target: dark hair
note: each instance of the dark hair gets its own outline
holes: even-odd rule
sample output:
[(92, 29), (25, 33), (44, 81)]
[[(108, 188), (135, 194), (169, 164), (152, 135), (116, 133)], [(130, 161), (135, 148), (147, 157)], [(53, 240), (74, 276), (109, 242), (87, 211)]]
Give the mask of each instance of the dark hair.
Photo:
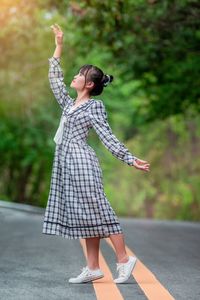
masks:
[(80, 73), (84, 75), (85, 75), (85, 85), (86, 83), (86, 82), (91, 81), (95, 84), (93, 88), (90, 92), (89, 94), (94, 96), (96, 95), (100, 95), (102, 92), (104, 87), (105, 87), (110, 83), (112, 82), (114, 78), (112, 75), (104, 74), (102, 70), (96, 66), (88, 64), (84, 64), (79, 70)]

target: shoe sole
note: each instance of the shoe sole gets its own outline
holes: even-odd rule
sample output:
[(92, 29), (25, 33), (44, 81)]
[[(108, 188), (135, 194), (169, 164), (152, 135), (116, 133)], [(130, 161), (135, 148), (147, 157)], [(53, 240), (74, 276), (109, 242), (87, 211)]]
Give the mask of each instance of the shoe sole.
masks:
[(93, 279), (90, 279), (79, 282), (73, 282), (67, 281), (70, 283), (86, 283), (92, 281), (96, 281), (94, 280), (100, 279), (104, 277), (104, 275), (102, 275)]
[(113, 281), (116, 283), (123, 283), (127, 281), (130, 277), (136, 264), (137, 260), (137, 257), (136, 260), (135, 260), (131, 269), (128, 276), (127, 277), (123, 282), (117, 282)]

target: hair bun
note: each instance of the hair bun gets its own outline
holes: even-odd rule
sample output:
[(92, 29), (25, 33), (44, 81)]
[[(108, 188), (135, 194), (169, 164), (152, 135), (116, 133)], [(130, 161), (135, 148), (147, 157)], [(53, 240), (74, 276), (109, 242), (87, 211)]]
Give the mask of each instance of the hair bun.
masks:
[(103, 86), (105, 87), (106, 86), (113, 81), (114, 77), (112, 75), (104, 74), (103, 79)]

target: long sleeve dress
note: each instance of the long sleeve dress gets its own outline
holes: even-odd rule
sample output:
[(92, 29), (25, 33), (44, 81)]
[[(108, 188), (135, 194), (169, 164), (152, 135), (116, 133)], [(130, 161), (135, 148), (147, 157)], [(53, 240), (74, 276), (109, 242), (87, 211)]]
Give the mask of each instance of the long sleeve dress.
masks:
[(75, 108), (71, 108), (74, 104), (74, 99), (70, 97), (65, 85), (63, 74), (60, 64), (60, 58), (52, 57), (48, 58), (49, 64), (49, 70), (48, 77), (52, 91), (62, 110), (62, 114), (59, 129), (54, 139), (56, 143), (51, 176), (50, 189), (43, 222), (43, 228), (42, 233), (47, 234), (58, 235), (70, 239), (86, 238), (93, 237), (105, 238), (112, 234), (122, 233), (122, 229), (118, 219), (106, 196), (104, 191), (102, 170), (95, 152), (91, 146), (87, 144), (87, 137), (90, 129), (94, 128), (101, 141), (108, 150), (117, 158), (132, 167), (135, 157), (131, 154), (124, 144), (119, 141), (113, 133), (108, 123), (106, 110), (103, 101), (98, 99), (91, 99)]

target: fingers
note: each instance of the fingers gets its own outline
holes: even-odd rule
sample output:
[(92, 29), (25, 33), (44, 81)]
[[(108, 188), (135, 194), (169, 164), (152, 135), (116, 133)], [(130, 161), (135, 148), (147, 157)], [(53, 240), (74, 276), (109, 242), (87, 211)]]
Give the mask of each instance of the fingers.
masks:
[(54, 26), (53, 24), (52, 26), (50, 26), (55, 35), (56, 35), (58, 31), (57, 30)]
[(50, 26), (52, 30), (56, 33), (60, 31), (62, 31), (60, 27), (56, 22), (55, 24), (54, 24)]
[(150, 172), (149, 167), (144, 167), (143, 170), (147, 172), (149, 172), (149, 170)]
[(139, 163), (141, 162), (135, 161), (135, 163), (137, 166), (142, 168), (143, 167), (149, 167), (150, 165), (150, 164), (146, 162), (147, 163), (141, 163), (143, 164)]
[(55, 26), (58, 30), (62, 31), (61, 27), (56, 23), (55, 22)]
[(134, 166), (138, 169), (141, 170), (148, 172), (150, 171), (149, 168), (150, 164), (149, 163), (142, 165), (140, 165), (137, 163), (136, 162)]
[(142, 164), (149, 163), (147, 161), (139, 159), (136, 159), (136, 160), (138, 164)]
[(149, 167), (140, 166), (138, 169), (148, 172), (150, 171), (149, 168)]

